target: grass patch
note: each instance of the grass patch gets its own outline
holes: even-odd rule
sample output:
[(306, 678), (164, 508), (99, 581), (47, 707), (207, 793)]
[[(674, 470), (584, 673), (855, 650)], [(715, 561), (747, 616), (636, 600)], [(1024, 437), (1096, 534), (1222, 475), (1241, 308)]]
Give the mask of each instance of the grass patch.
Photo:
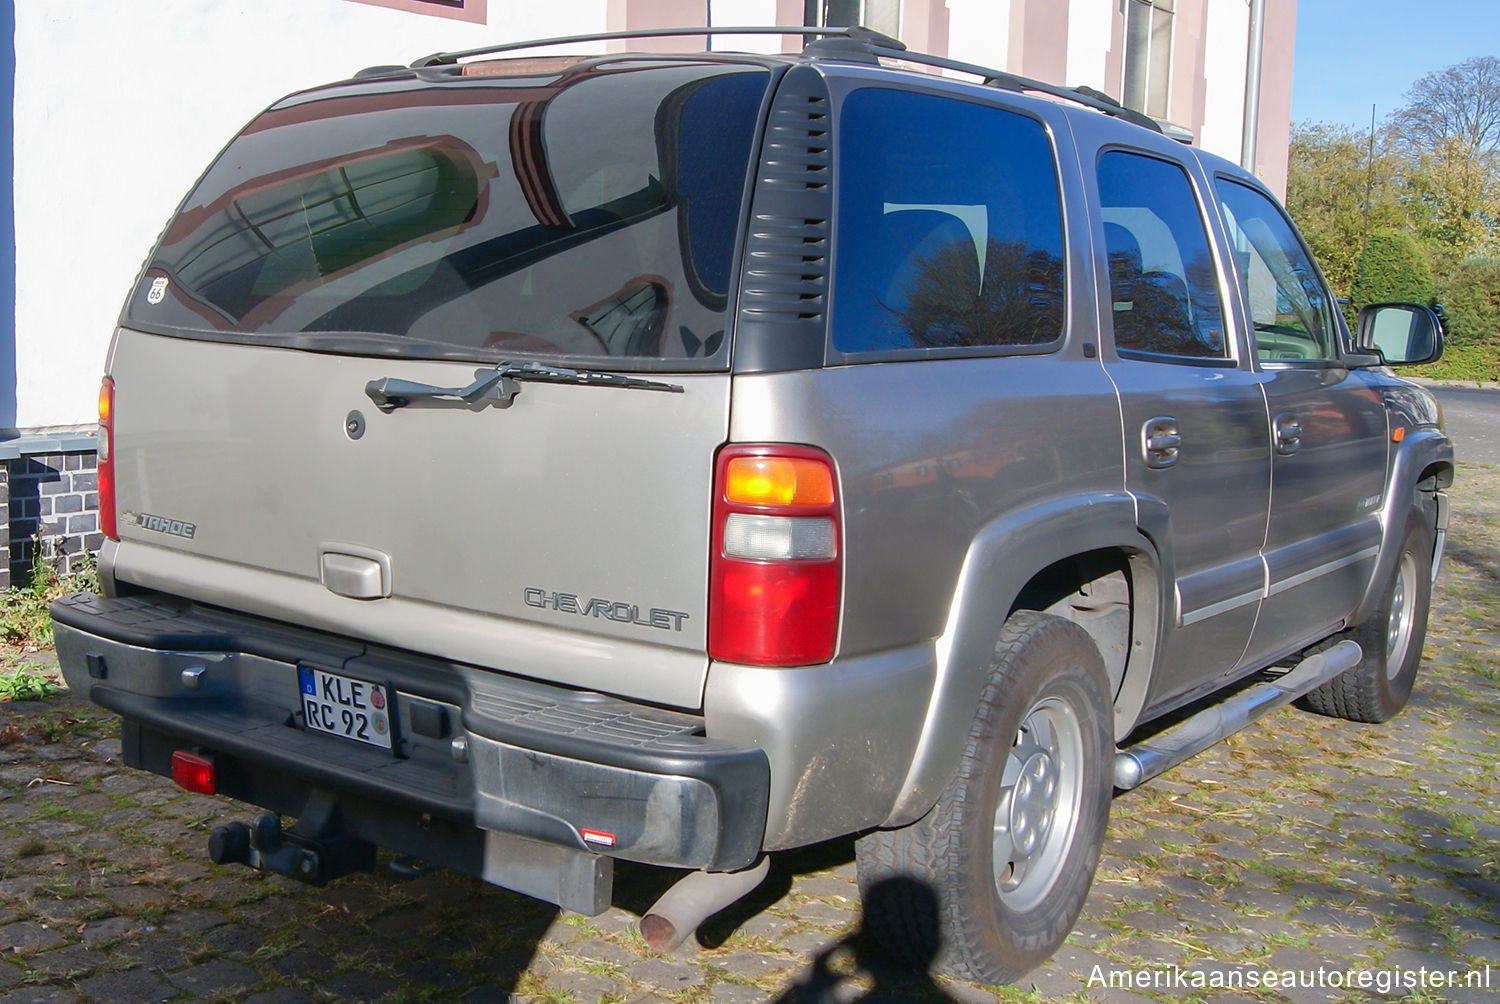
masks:
[(0, 702), (11, 701), (40, 700), (60, 692), (62, 688), (46, 676), (29, 666), (22, 666), (9, 673), (0, 674)]
[(1500, 381), (1500, 356), (1493, 346), (1484, 344), (1455, 344), (1449, 343), (1444, 346), (1443, 356), (1438, 362), (1411, 368), (1408, 372), (1413, 375), (1432, 379), (1478, 381)]
[(86, 561), (83, 568), (75, 573), (64, 575), (38, 554), (25, 584), (11, 587), (0, 594), (0, 639), (9, 644), (30, 648), (49, 647), (53, 641), (52, 625), (48, 609), (53, 600), (70, 593), (82, 591), (99, 591), (97, 570), (91, 557)]

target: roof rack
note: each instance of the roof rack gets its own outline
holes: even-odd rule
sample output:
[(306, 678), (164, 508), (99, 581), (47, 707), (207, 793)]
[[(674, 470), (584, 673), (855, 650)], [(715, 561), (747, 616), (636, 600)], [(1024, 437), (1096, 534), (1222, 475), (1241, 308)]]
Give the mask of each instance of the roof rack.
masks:
[(1106, 93), (1087, 86), (1069, 87), (1055, 85), (988, 67), (923, 53), (891, 49), (877, 42), (866, 42), (866, 47), (873, 55), (954, 70), (982, 77), (985, 85), (1019, 93), (1034, 92), (1081, 105), (1124, 120), (1159, 133), (1163, 132), (1161, 125), (1153, 118), (1135, 110), (1127, 108)]
[(1150, 116), (1125, 107), (1109, 95), (1090, 87), (1067, 88), (988, 67), (910, 50), (899, 40), (862, 26), (836, 27), (768, 26), (727, 27), (696, 27), (645, 29), (585, 34), (507, 43), (465, 50), (435, 53), (412, 62), (413, 69), (452, 65), (465, 58), (565, 44), (649, 37), (686, 37), (710, 35), (797, 35), (814, 40), (804, 45), (804, 54), (834, 58), (866, 57), (895, 59), (970, 74), (982, 78), (985, 85), (1021, 93), (1038, 93), (1081, 105), (1162, 134), (1162, 126)]
[(796, 35), (805, 37), (846, 39), (864, 46), (899, 52), (906, 52), (904, 44), (896, 39), (860, 26), (839, 27), (766, 26), (729, 27), (704, 26), (698, 27), (645, 29), (584, 34), (508, 43), (465, 50), (433, 53), (411, 63), (410, 68), (417, 69), (456, 64), (459, 60), (478, 56), (565, 44), (649, 37), (685, 37), (711, 35)]

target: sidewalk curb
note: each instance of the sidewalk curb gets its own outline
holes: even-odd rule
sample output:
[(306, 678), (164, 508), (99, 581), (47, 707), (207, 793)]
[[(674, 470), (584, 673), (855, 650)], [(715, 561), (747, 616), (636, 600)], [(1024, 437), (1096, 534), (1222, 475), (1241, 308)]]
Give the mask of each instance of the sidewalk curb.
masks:
[(1423, 377), (1405, 377), (1409, 382), (1424, 386), (1435, 387), (1445, 387), (1471, 389), (1500, 390), (1500, 381), (1486, 381), (1435, 379)]

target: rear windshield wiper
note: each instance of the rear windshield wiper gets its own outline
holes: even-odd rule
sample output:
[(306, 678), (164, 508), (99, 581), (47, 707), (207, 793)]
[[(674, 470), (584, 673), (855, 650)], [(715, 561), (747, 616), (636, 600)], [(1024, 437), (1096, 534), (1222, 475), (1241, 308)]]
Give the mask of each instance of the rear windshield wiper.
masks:
[(461, 387), (443, 387), (390, 377), (370, 381), (366, 386), (366, 393), (382, 411), (389, 412), (418, 400), (451, 401), (470, 405), (491, 401), (507, 404), (519, 390), (518, 381), (527, 381), (592, 385), (682, 393), (683, 386), (610, 372), (562, 367), (533, 362), (522, 363), (502, 362), (493, 369), (482, 373), (469, 385)]

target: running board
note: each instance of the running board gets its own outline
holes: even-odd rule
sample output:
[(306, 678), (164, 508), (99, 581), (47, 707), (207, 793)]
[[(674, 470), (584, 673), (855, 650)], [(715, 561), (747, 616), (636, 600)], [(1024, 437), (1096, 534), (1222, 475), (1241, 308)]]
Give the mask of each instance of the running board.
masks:
[(1345, 640), (1320, 653), (1314, 654), (1280, 677), (1248, 688), (1222, 703), (1208, 708), (1146, 741), (1116, 753), (1113, 770), (1115, 788), (1130, 790), (1329, 681), (1358, 664), (1363, 654), (1357, 642)]

